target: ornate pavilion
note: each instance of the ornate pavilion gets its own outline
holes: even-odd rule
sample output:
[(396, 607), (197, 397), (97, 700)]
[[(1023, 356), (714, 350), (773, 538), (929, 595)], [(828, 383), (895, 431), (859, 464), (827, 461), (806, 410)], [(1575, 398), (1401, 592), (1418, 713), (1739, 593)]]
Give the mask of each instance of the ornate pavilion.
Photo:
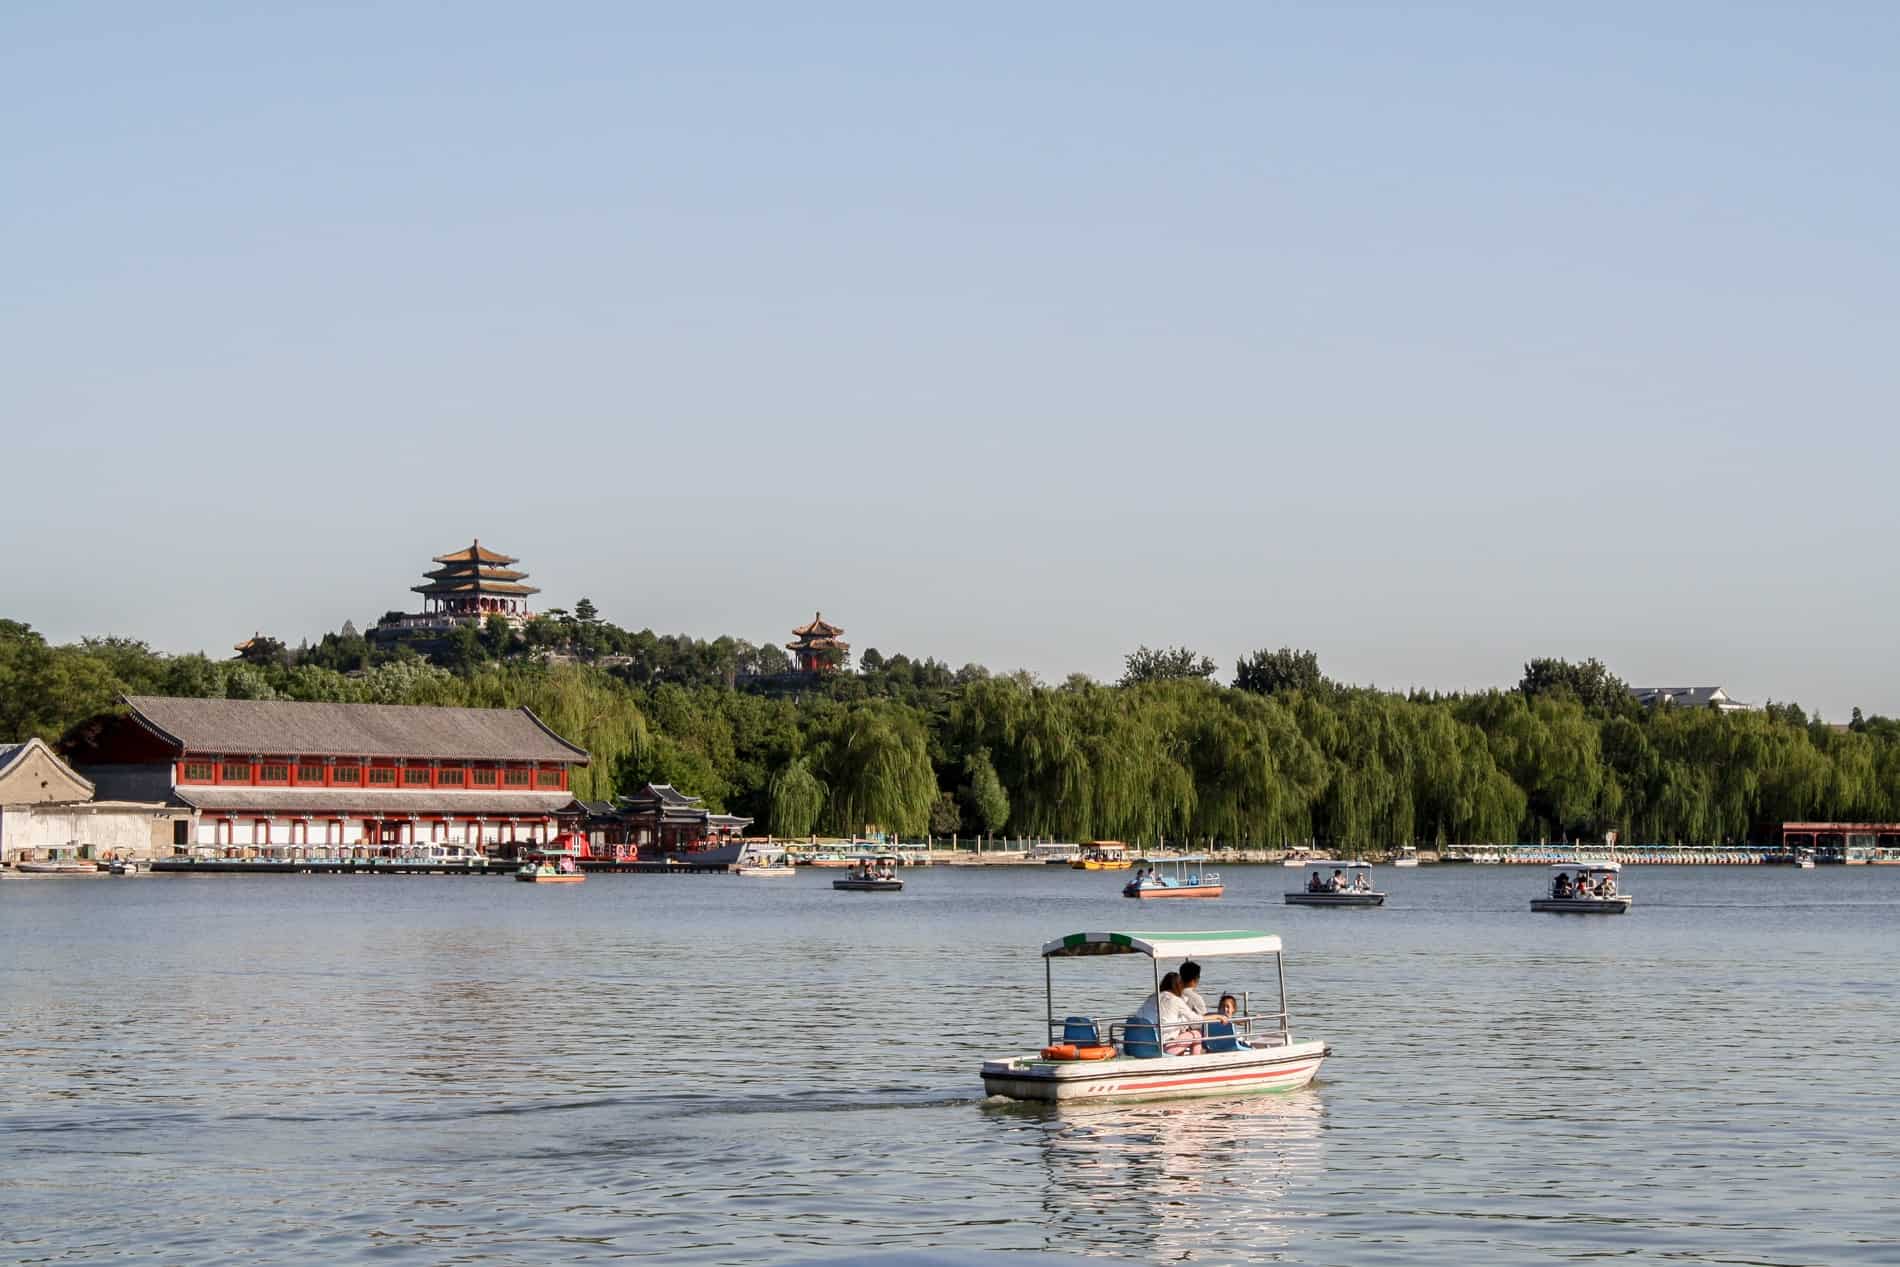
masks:
[(821, 613), (816, 613), (812, 622), (792, 630), (795, 640), (784, 645), (792, 653), (797, 669), (802, 672), (815, 674), (833, 672), (844, 662), (849, 652), (849, 644), (841, 639), (844, 629), (824, 621)]

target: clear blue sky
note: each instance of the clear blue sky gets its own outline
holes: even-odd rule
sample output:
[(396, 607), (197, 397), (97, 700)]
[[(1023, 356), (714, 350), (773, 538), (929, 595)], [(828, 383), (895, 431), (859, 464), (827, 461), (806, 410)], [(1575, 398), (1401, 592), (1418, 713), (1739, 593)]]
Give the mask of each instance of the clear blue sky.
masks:
[(1133, 645), (1185, 642), (1227, 664), (1253, 646), (1311, 646), (1341, 679), (1455, 689), (1513, 682), (1531, 655), (1600, 656), (1632, 682), (1724, 685), (1740, 697), (1900, 713), (1895, 471), (1900, 471), (1900, 205), (1892, 153), (1900, 109), (1900, 6), (1716, 4), (1484, 5), (960, 5), (928, 18), (891, 6), (440, 5), (8, 5), (0, 15), (0, 523), (8, 614), (61, 639), (111, 631), (217, 653), (258, 628), (293, 641), (406, 604), (428, 557), (478, 537), (521, 558), (551, 606), (587, 595), (622, 625), (773, 640), (821, 607), (858, 647), (1110, 678)]

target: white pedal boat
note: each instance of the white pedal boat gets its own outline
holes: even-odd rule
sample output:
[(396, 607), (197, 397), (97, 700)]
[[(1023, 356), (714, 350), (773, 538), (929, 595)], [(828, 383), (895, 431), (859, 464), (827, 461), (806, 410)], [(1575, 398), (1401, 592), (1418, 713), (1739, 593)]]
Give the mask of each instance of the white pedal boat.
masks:
[[(1552, 868), (1553, 878), (1549, 897), (1532, 899), (1531, 908), (1534, 912), (1603, 915), (1627, 913), (1633, 903), (1633, 897), (1616, 890), (1620, 879), (1620, 864), (1613, 862), (1558, 864)], [(1582, 895), (1574, 882), (1565, 896), (1558, 897), (1557, 876), (1568, 878), (1569, 873), (1575, 873), (1578, 879), (1594, 890), (1608, 880), (1609, 895)]]
[[(1325, 907), (1378, 907), (1383, 905), (1387, 895), (1371, 887), (1372, 867), (1360, 861), (1334, 864), (1333, 871), (1340, 876), (1345, 887), (1335, 889), (1330, 887), (1330, 880), (1319, 867), (1312, 868), (1326, 887), (1316, 888), (1309, 886), (1301, 890), (1285, 892), (1284, 901), (1289, 905)], [(1365, 888), (1353, 887), (1363, 881)]]
[[(1290, 1091), (1310, 1084), (1331, 1049), (1321, 1040), (1295, 1041), (1288, 1026), (1281, 938), (1243, 929), (1195, 932), (1088, 932), (1072, 934), (1044, 944), (1048, 1045), (1041, 1052), (983, 1061), (980, 1072), (987, 1094), (1022, 1101), (1057, 1103), (1168, 1099), (1237, 1093)], [(1213, 959), (1240, 956), (1272, 956), (1279, 1001), (1277, 1012), (1253, 1012), (1246, 992), (1236, 993), (1239, 1009), (1228, 1022), (1204, 1022), (1200, 1051), (1193, 1054), (1163, 1054), (1156, 1026), (1133, 1018), (1109, 1021), (1087, 1016), (1058, 1017), (1054, 1012), (1052, 963), (1056, 958), (1143, 954), (1151, 961), (1154, 990), (1160, 993), (1160, 960)]]

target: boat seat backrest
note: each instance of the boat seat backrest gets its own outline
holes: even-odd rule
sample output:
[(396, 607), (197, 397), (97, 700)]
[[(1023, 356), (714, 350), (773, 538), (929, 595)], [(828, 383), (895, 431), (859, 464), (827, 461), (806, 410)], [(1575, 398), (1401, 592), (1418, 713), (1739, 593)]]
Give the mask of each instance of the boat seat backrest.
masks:
[(1239, 1050), (1239, 1042), (1233, 1024), (1227, 1021), (1211, 1020), (1206, 1022), (1203, 1049), (1208, 1052), (1231, 1052)]
[(1100, 1044), (1099, 1028), (1094, 1020), (1087, 1016), (1072, 1016), (1065, 1018), (1062, 1041), (1068, 1043), (1093, 1046)]
[(1123, 1034), (1123, 1051), (1126, 1056), (1136, 1058), (1158, 1058), (1164, 1055), (1155, 1025), (1144, 1020), (1131, 1017), (1125, 1022)]

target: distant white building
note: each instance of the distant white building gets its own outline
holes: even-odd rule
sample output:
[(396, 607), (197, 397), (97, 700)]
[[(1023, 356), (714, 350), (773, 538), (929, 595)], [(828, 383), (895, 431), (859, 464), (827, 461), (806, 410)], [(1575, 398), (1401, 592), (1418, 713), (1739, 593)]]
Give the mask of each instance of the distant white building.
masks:
[(1640, 704), (1650, 707), (1665, 705), (1680, 708), (1703, 708), (1725, 713), (1749, 710), (1754, 706), (1731, 698), (1722, 687), (1629, 687), (1630, 694)]

